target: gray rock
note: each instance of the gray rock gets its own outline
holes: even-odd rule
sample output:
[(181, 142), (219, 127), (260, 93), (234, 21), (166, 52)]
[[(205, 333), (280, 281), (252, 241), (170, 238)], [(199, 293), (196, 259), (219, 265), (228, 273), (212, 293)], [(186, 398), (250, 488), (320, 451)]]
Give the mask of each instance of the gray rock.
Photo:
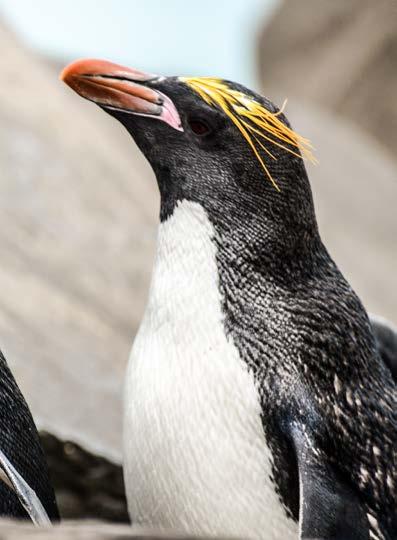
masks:
[[(7, 521), (2, 521), (0, 524), (0, 540), (44, 540), (48, 539), (59, 540), (119, 540), (123, 539), (138, 540), (211, 540), (209, 537), (201, 537), (181, 535), (170, 533), (167, 534), (154, 531), (147, 531), (120, 525), (106, 525), (102, 523), (91, 522), (71, 522), (50, 528), (46, 529), (39, 529), (29, 525)], [(234, 540), (229, 537), (217, 537), (212, 540)]]
[(394, 154), (397, 147), (397, 108), (394, 103), (397, 92), (397, 4), (391, 0), (299, 0), (284, 0), (261, 31), (258, 43), (258, 63), (261, 83), (266, 93), (277, 99), (279, 90), (282, 96), (296, 96), (303, 100), (317, 104), (355, 123), (377, 139)]
[(145, 302), (154, 248), (156, 215), (158, 206), (157, 191), (150, 170), (129, 136), (116, 122), (89, 103), (77, 98), (39, 58), (19, 45), (11, 34), (0, 25), (0, 222), (0, 242), (2, 257), (0, 272), (0, 344), (40, 428), (80, 444), (90, 451), (120, 462), (121, 405), (124, 371), (130, 348)]

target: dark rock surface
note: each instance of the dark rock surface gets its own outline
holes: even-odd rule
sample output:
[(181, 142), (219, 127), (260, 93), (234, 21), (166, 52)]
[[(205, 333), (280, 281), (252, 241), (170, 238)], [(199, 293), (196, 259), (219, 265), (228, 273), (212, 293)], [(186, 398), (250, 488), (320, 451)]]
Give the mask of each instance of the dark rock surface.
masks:
[(129, 523), (129, 518), (125, 496), (122, 467), (106, 459), (90, 453), (72, 441), (62, 441), (47, 432), (41, 432), (40, 436), (47, 458), (51, 479), (53, 483), (60, 512), (62, 519), (93, 519), (121, 523)]

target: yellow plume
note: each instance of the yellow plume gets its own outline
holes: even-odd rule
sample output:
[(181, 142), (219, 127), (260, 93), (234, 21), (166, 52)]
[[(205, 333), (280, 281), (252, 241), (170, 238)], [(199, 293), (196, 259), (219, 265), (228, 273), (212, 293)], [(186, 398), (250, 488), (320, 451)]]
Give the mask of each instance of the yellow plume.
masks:
[(300, 150), (303, 156), (313, 162), (316, 161), (312, 153), (312, 147), (310, 141), (296, 133), (282, 122), (278, 117), (284, 107), (285, 103), (280, 111), (273, 114), (258, 102), (241, 92), (231, 88), (221, 79), (206, 77), (180, 77), (180, 80), (192, 88), (206, 103), (219, 107), (231, 119), (248, 143), (269, 179), (277, 190), (280, 191), (260, 154), (258, 147), (267, 153), (273, 159), (277, 159), (262, 143), (260, 138), (264, 139), (298, 157), (303, 157), (295, 149)]

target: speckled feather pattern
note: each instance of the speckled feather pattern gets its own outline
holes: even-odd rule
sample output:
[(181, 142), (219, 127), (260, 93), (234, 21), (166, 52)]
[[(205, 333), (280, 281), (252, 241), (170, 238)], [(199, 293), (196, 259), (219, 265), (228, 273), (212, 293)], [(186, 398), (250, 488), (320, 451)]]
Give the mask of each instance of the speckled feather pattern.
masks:
[[(281, 269), (272, 253), (264, 251), (256, 255), (252, 249), (254, 235), (263, 235), (264, 231), (235, 227), (230, 235), (226, 227), (218, 223), (217, 255), (227, 334), (233, 338), (241, 357), (253, 371), (261, 392), (264, 428), (274, 456), (274, 476), (281, 499), (293, 516), (298, 517), (298, 485), (295, 466), (288, 459), (288, 447), (278, 427), (283, 414), (292, 414), (304, 424), (308, 423), (309, 409), (315, 409), (319, 423), (307, 428), (315, 442), (319, 459), (333, 466), (359, 493), (366, 510), (374, 538), (393, 538), (397, 531), (397, 394), (395, 382), (377, 354), (367, 315), (361, 303), (332, 260), (319, 239), (314, 238), (309, 250), (307, 245), (304, 261), (299, 257), (284, 261)], [(305, 387), (305, 401), (297, 400), (294, 388)]]

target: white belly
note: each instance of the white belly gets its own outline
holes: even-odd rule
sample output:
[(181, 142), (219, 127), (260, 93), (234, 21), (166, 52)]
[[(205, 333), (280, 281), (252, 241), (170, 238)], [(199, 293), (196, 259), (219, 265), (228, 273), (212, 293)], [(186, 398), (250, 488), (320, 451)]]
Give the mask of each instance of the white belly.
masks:
[(147, 309), (132, 351), (127, 373), (125, 401), (124, 448), (125, 480), (130, 514), (133, 521), (142, 525), (177, 529), (197, 534), (227, 534), (256, 539), (286, 539), (298, 537), (298, 526), (287, 517), (270, 480), (272, 456), (265, 440), (261, 423), (258, 393), (254, 382), (231, 339), (226, 338), (223, 327), (214, 244), (211, 240), (214, 232), (203, 208), (199, 204), (183, 201), (167, 221), (160, 225), (157, 255)]

